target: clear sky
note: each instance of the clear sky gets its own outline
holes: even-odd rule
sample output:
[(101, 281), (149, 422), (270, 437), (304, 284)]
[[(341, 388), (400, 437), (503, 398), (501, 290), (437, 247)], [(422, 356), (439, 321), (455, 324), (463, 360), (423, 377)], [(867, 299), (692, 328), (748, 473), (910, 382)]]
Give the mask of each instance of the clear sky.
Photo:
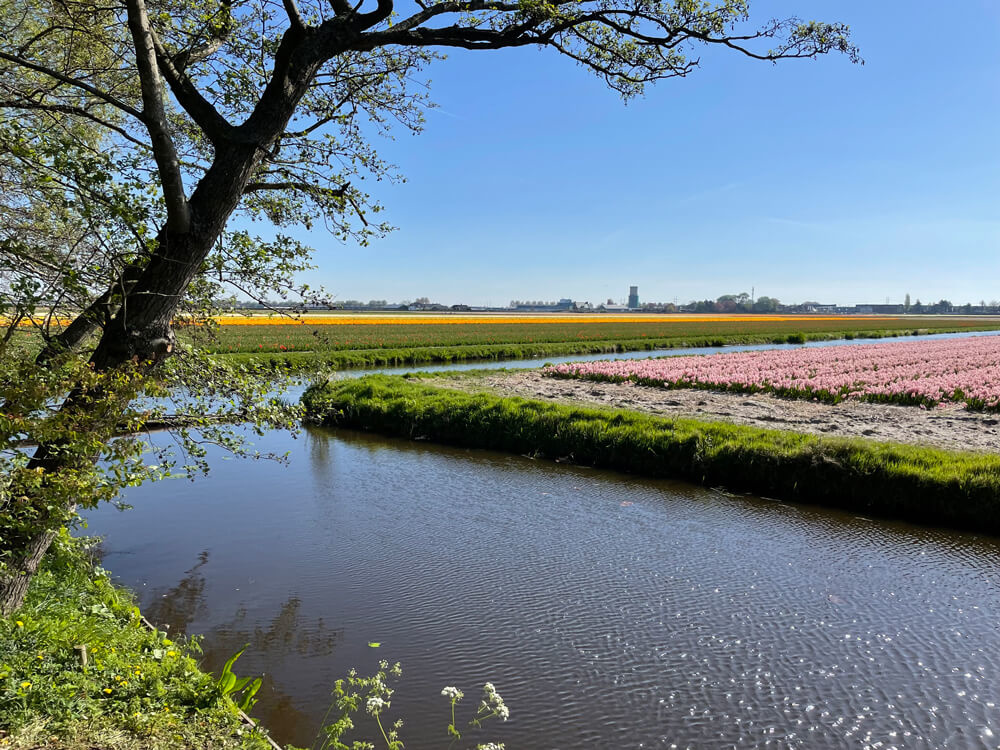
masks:
[(793, 302), (807, 299), (840, 304), (946, 298), (955, 303), (1000, 300), (1000, 4), (994, 0), (754, 0), (750, 13), (759, 22), (790, 15), (849, 23), (866, 63), (857, 67), (841, 56), (772, 65), (713, 50), (702, 53), (702, 67), (687, 79), (664, 81), (627, 106), (597, 78), (552, 51), (457, 52), (428, 69), (435, 103), (423, 134), (383, 144), (381, 151), (408, 177), (406, 184), (373, 186), (397, 232), (365, 248), (341, 244), (318, 231), (299, 236), (317, 248), (320, 270), (309, 277), (339, 298), (409, 300), (423, 295), (440, 302), (505, 305), (512, 299), (620, 300), (637, 283), (642, 301), (686, 301), (745, 291)]

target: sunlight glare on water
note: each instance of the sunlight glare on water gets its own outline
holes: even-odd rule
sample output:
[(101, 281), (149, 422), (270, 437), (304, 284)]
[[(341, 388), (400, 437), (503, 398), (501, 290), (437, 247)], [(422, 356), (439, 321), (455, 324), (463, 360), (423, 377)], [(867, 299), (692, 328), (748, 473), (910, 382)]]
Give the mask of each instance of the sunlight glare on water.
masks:
[(248, 642), (239, 671), (269, 674), (257, 713), (281, 741), (310, 746), (336, 680), (352, 667), (371, 672), (380, 658), (403, 662), (404, 673), (389, 716), (402, 716), (407, 750), (443, 748), (449, 708), (440, 688), (458, 684), (473, 710), (482, 682), (493, 681), (511, 708), (511, 721), (467, 736), (468, 742), (505, 741), (509, 748), (668, 747), (993, 747), (997, 746), (1000, 589), (1000, 547), (994, 539), (861, 518), (848, 514), (729, 495), (680, 483), (647, 480), (520, 457), (397, 441), (344, 431), (309, 430), (300, 441), (273, 432), (258, 441), (261, 450), (292, 451), (287, 467), (264, 461), (218, 460), (210, 478), (193, 483), (175, 479), (129, 492), (133, 511), (91, 513), (89, 533), (106, 535), (106, 567), (138, 593), (146, 615), (175, 632), (203, 633), (207, 664), (215, 668)]

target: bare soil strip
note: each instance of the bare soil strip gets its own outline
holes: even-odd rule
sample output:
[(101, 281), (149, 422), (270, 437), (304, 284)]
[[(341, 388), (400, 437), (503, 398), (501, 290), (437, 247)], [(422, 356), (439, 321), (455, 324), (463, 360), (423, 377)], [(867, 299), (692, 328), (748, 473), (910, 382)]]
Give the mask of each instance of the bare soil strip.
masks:
[(667, 389), (626, 383), (618, 384), (544, 377), (538, 370), (490, 374), (476, 379), (455, 379), (448, 387), (465, 390), (485, 390), (499, 395), (551, 400), (566, 404), (599, 405), (665, 416), (727, 422), (788, 431), (920, 445), (947, 449), (1000, 453), (1000, 414), (971, 412), (960, 405), (949, 405), (927, 410), (916, 407), (850, 401), (834, 405), (804, 400), (780, 398), (765, 394), (738, 394), (697, 389)]

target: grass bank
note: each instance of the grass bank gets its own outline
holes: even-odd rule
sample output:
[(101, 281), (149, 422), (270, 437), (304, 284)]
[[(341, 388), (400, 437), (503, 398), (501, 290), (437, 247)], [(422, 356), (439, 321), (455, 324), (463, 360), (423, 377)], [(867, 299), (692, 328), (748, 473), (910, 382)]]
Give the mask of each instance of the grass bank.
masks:
[(437, 346), (433, 345), (363, 349), (321, 349), (305, 351), (260, 351), (218, 352), (214, 354), (220, 361), (239, 365), (255, 370), (270, 370), (287, 373), (306, 373), (332, 369), (359, 369), (472, 361), (507, 360), (682, 348), (720, 347), (734, 345), (777, 344), (801, 344), (810, 341), (851, 340), (858, 338), (881, 338), (985, 330), (991, 328), (944, 328), (927, 328), (819, 331), (784, 334), (764, 333), (720, 333), (708, 336), (693, 336), (687, 335), (651, 338), (578, 341), (555, 341)]
[(199, 669), (197, 641), (172, 642), (165, 633), (146, 628), (129, 594), (111, 583), (106, 574), (92, 566), (83, 543), (64, 534), (57, 540), (33, 582), (23, 607), (11, 618), (0, 618), (0, 747), (39, 750), (115, 750), (203, 748), (267, 750), (271, 747), (263, 736), (245, 725), (217, 679)]
[(317, 423), (375, 431), (392, 435), (562, 459), (579, 464), (613, 469), (654, 477), (671, 477), (789, 500), (825, 505), (924, 523), (1000, 533), (1000, 457), (867, 441), (828, 438), (714, 422), (661, 418), (632, 412), (572, 407), (525, 399), (466, 393), (427, 385), (403, 377), (375, 376), (332, 382), (310, 388), (303, 397), (309, 419)]

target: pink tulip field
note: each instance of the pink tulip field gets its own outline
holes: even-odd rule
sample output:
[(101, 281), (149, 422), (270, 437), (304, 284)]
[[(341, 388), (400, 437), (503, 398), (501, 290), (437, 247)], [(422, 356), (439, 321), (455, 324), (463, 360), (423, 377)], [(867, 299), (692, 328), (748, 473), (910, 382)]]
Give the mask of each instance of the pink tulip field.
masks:
[(939, 340), (760, 351), (639, 360), (622, 360), (564, 364), (545, 368), (548, 376), (632, 383), (670, 388), (699, 388), (749, 393), (767, 392), (786, 397), (809, 398), (835, 403), (849, 399), (929, 406), (950, 403), (964, 403), (968, 409), (1000, 410), (1000, 335)]

